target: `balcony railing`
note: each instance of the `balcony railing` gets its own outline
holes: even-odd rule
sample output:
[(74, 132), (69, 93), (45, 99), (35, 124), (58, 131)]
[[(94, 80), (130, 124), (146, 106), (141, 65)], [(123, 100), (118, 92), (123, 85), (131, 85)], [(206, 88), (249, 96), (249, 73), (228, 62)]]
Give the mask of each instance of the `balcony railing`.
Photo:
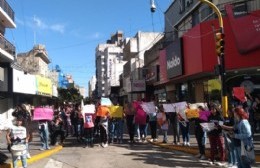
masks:
[(10, 54), (14, 56), (15, 56), (15, 46), (6, 39), (4, 38), (5, 37), (0, 35), (0, 48), (4, 50)]
[(14, 22), (14, 12), (10, 6), (6, 1), (7, 0), (0, 0), (0, 6), (7, 14)]

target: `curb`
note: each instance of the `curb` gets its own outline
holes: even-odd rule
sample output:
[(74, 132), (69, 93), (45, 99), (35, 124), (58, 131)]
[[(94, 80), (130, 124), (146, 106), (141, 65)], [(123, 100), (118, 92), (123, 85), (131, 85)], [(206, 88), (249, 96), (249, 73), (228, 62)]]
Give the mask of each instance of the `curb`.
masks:
[[(157, 146), (168, 149), (175, 150), (191, 154), (195, 155), (199, 153), (198, 147), (189, 147), (177, 145), (171, 145), (159, 142), (151, 142), (149, 139), (148, 142), (156, 146)], [(210, 150), (206, 149), (205, 154), (205, 155), (208, 159), (210, 156)], [(255, 155), (256, 164), (260, 162), (260, 155)]]
[[(56, 147), (49, 150), (46, 150), (38, 154), (34, 155), (29, 159), (27, 159), (27, 164), (31, 164), (42, 159), (54, 154), (60, 151), (63, 147), (59, 145), (59, 146)], [(0, 165), (1, 168), (13, 168), (12, 163), (6, 163), (2, 165)], [(18, 167), (21, 166), (22, 166), (22, 165), (21, 161), (18, 161), (17, 165)]]

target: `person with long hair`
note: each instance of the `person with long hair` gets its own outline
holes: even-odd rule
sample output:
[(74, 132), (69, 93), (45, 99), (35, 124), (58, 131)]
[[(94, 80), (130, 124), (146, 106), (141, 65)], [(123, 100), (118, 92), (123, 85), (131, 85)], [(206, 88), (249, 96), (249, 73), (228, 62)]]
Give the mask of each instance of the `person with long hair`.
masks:
[[(222, 132), (222, 128), (220, 127), (221, 123), (220, 125), (221, 121), (223, 124), (223, 118), (220, 111), (218, 106), (215, 104), (211, 104), (210, 108), (211, 114), (208, 119), (208, 120), (210, 123), (214, 123), (216, 128), (208, 132), (208, 134), (210, 145), (210, 160), (211, 160), (210, 164), (215, 164), (219, 166), (224, 166), (225, 157), (224, 138)], [(219, 161), (221, 162), (215, 162), (216, 160), (217, 153), (220, 153), (220, 156)]]
[(253, 143), (252, 136), (251, 127), (248, 120), (249, 119), (249, 115), (248, 114), (243, 108), (239, 107), (234, 109), (234, 115), (236, 122), (237, 120), (237, 125), (235, 125), (234, 130), (234, 136), (233, 134), (234, 139), (239, 140), (240, 140), (240, 144), (239, 144), (235, 146), (237, 158), (238, 164), (238, 168), (249, 168), (251, 167), (250, 162), (249, 162), (245, 159), (241, 159), (241, 142), (244, 141), (242, 142), (246, 145), (252, 145)]

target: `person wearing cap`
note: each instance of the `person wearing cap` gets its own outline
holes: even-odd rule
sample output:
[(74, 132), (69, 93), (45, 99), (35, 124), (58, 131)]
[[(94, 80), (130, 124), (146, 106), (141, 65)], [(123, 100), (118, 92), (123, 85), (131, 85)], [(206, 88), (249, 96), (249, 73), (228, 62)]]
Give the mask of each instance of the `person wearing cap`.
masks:
[[(15, 125), (7, 131), (6, 137), (8, 145), (11, 147), (14, 145), (18, 145), (23, 144), (25, 145), (27, 142), (28, 144), (29, 136), (27, 136), (26, 128), (23, 125), (22, 127), (23, 121), (23, 117), (19, 116), (16, 119), (16, 125)], [(27, 163), (26, 156), (27, 153), (26, 152), (20, 156), (21, 157), (22, 164), (23, 168), (25, 168), (27, 167)], [(12, 157), (13, 167), (16, 168), (17, 168), (17, 164), (18, 158), (19, 156), (17, 156), (13, 153), (12, 152)]]

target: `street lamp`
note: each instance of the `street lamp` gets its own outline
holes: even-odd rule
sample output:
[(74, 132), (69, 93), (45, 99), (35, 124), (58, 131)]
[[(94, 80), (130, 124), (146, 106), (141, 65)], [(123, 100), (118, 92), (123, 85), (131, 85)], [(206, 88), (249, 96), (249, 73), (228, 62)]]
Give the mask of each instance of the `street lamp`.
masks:
[(222, 112), (224, 117), (225, 117), (229, 116), (227, 114), (228, 103), (227, 94), (225, 83), (226, 74), (225, 69), (224, 49), (224, 32), (223, 21), (221, 13), (215, 4), (212, 3), (207, 0), (199, 0), (203, 3), (205, 3), (211, 7), (216, 13), (218, 17), (219, 21), (219, 25), (220, 29), (218, 33), (217, 31), (215, 38), (216, 42), (216, 49), (218, 57), (218, 61), (220, 65), (220, 73), (221, 85), (222, 107)]

